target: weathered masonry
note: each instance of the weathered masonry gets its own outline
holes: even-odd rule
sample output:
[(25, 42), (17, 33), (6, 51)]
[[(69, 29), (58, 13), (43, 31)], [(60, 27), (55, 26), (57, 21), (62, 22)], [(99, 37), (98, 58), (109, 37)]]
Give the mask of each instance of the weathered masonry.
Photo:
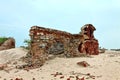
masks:
[(78, 34), (72, 34), (64, 31), (54, 30), (56, 29), (45, 28), (37, 26), (32, 26), (30, 30), (31, 45), (30, 49), (30, 53), (34, 58), (36, 57), (40, 57), (46, 54), (64, 54), (68, 56), (78, 56), (83, 53), (91, 55), (98, 55), (99, 53), (98, 49), (99, 47), (98, 40), (94, 38), (94, 34), (93, 34), (96, 29), (95, 28), (92, 24), (88, 24), (84, 25), (81, 29), (81, 32)]
[(7, 39), (3, 42), (0, 42), (0, 51), (3, 50), (12, 49), (10, 48), (15, 48), (15, 39), (10, 37), (9, 38), (5, 38)]
[(94, 34), (93, 34), (96, 29), (95, 28), (92, 24), (87, 24), (85, 25), (81, 28), (81, 32), (80, 33), (83, 37), (83, 41), (82, 39), (79, 45), (79, 49), (77, 49), (81, 52), (79, 53), (84, 53), (92, 55), (98, 55), (99, 51), (99, 45), (98, 40), (94, 38)]

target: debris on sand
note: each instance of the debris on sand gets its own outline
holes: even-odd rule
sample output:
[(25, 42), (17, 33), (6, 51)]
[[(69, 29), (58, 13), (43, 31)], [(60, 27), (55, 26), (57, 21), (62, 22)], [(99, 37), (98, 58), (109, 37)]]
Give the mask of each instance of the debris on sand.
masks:
[(80, 61), (82, 62), (77, 62), (77, 65), (84, 67), (87, 67), (91, 65), (89, 64), (85, 61)]
[(7, 64), (0, 64), (0, 70), (4, 70), (7, 66)]
[(60, 72), (56, 72), (55, 74), (50, 74), (53, 75), (55, 77), (59, 75), (64, 75)]

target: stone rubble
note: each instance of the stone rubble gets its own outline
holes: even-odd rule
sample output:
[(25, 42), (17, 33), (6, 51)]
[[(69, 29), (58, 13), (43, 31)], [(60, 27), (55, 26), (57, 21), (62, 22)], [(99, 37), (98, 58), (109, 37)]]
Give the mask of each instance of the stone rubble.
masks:
[(82, 62), (77, 62), (77, 65), (84, 67), (87, 67), (91, 65), (89, 64), (85, 61), (80, 61)]

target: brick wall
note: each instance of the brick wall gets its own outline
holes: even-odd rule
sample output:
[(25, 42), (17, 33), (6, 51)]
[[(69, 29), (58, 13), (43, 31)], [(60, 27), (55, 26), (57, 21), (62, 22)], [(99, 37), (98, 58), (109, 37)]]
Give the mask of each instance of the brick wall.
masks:
[(30, 54), (34, 57), (33, 58), (44, 56), (48, 54), (52, 54), (56, 55), (59, 54), (63, 54), (67, 56), (78, 56), (83, 53), (91, 55), (95, 55), (99, 53), (98, 51), (99, 43), (98, 45), (98, 40), (94, 38), (94, 31), (96, 30), (94, 26), (91, 24), (87, 24), (82, 27), (81, 28), (81, 32), (77, 34), (72, 34), (64, 31), (54, 30), (56, 29), (45, 28), (37, 26), (32, 26), (30, 30), (30, 35), (29, 33), (31, 40)]

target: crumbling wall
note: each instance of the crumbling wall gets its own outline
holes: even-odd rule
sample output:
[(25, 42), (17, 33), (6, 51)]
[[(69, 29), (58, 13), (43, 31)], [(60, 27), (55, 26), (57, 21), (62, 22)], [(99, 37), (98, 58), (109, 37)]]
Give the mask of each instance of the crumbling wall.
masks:
[[(31, 27), (30, 31), (31, 45), (30, 49), (30, 53), (32, 57), (33, 62), (32, 60), (33, 63), (36, 59), (41, 57), (43, 61), (43, 63), (46, 58), (48, 54), (56, 54), (67, 53), (68, 45), (70, 41), (71, 37), (72, 34), (71, 34), (67, 32), (57, 30), (46, 28), (41, 27), (37, 26), (32, 26), (34, 27)], [(43, 57), (44, 55), (44, 59)]]
[(15, 39), (13, 38), (8, 38), (5, 42), (0, 45), (0, 50), (4, 50), (8, 49), (15, 48)]
[(31, 43), (31, 54), (34, 56), (35, 55), (48, 53), (49, 54), (51, 53), (56, 54), (65, 52), (67, 50), (65, 50), (67, 46), (68, 45), (71, 38), (71, 34), (66, 32), (56, 30), (52, 29), (46, 28), (36, 26), (32, 26), (34, 27), (31, 27), (30, 31)]
[(80, 55), (80, 53), (78, 49), (79, 45), (83, 39), (83, 35), (79, 34), (72, 34), (71, 37), (70, 41), (67, 47), (68, 49), (67, 53), (65, 54), (70, 57), (75, 57)]
[(83, 35), (83, 40), (81, 40), (81, 43), (79, 45), (79, 51), (82, 53), (84, 53), (92, 55), (97, 55), (99, 52), (99, 44), (97, 39), (95, 39), (93, 32), (96, 30), (94, 26), (91, 24), (88, 24), (84, 25), (81, 29), (81, 30), (80, 34)]
[(45, 28), (37, 26), (32, 26), (30, 30), (31, 45), (30, 49), (30, 53), (32, 57), (33, 62), (38, 58), (40, 58), (41, 56), (42, 59), (46, 57), (49, 54), (55, 54), (55, 55), (63, 53), (66, 56), (78, 56), (82, 53), (83, 53), (87, 54), (92, 55), (100, 53), (98, 52), (98, 48), (99, 44), (98, 45), (98, 40), (94, 38), (94, 34), (93, 34), (96, 29), (95, 28), (92, 24), (87, 24), (85, 25), (81, 28), (81, 32), (78, 34), (72, 34), (64, 31), (54, 30), (56, 29)]

